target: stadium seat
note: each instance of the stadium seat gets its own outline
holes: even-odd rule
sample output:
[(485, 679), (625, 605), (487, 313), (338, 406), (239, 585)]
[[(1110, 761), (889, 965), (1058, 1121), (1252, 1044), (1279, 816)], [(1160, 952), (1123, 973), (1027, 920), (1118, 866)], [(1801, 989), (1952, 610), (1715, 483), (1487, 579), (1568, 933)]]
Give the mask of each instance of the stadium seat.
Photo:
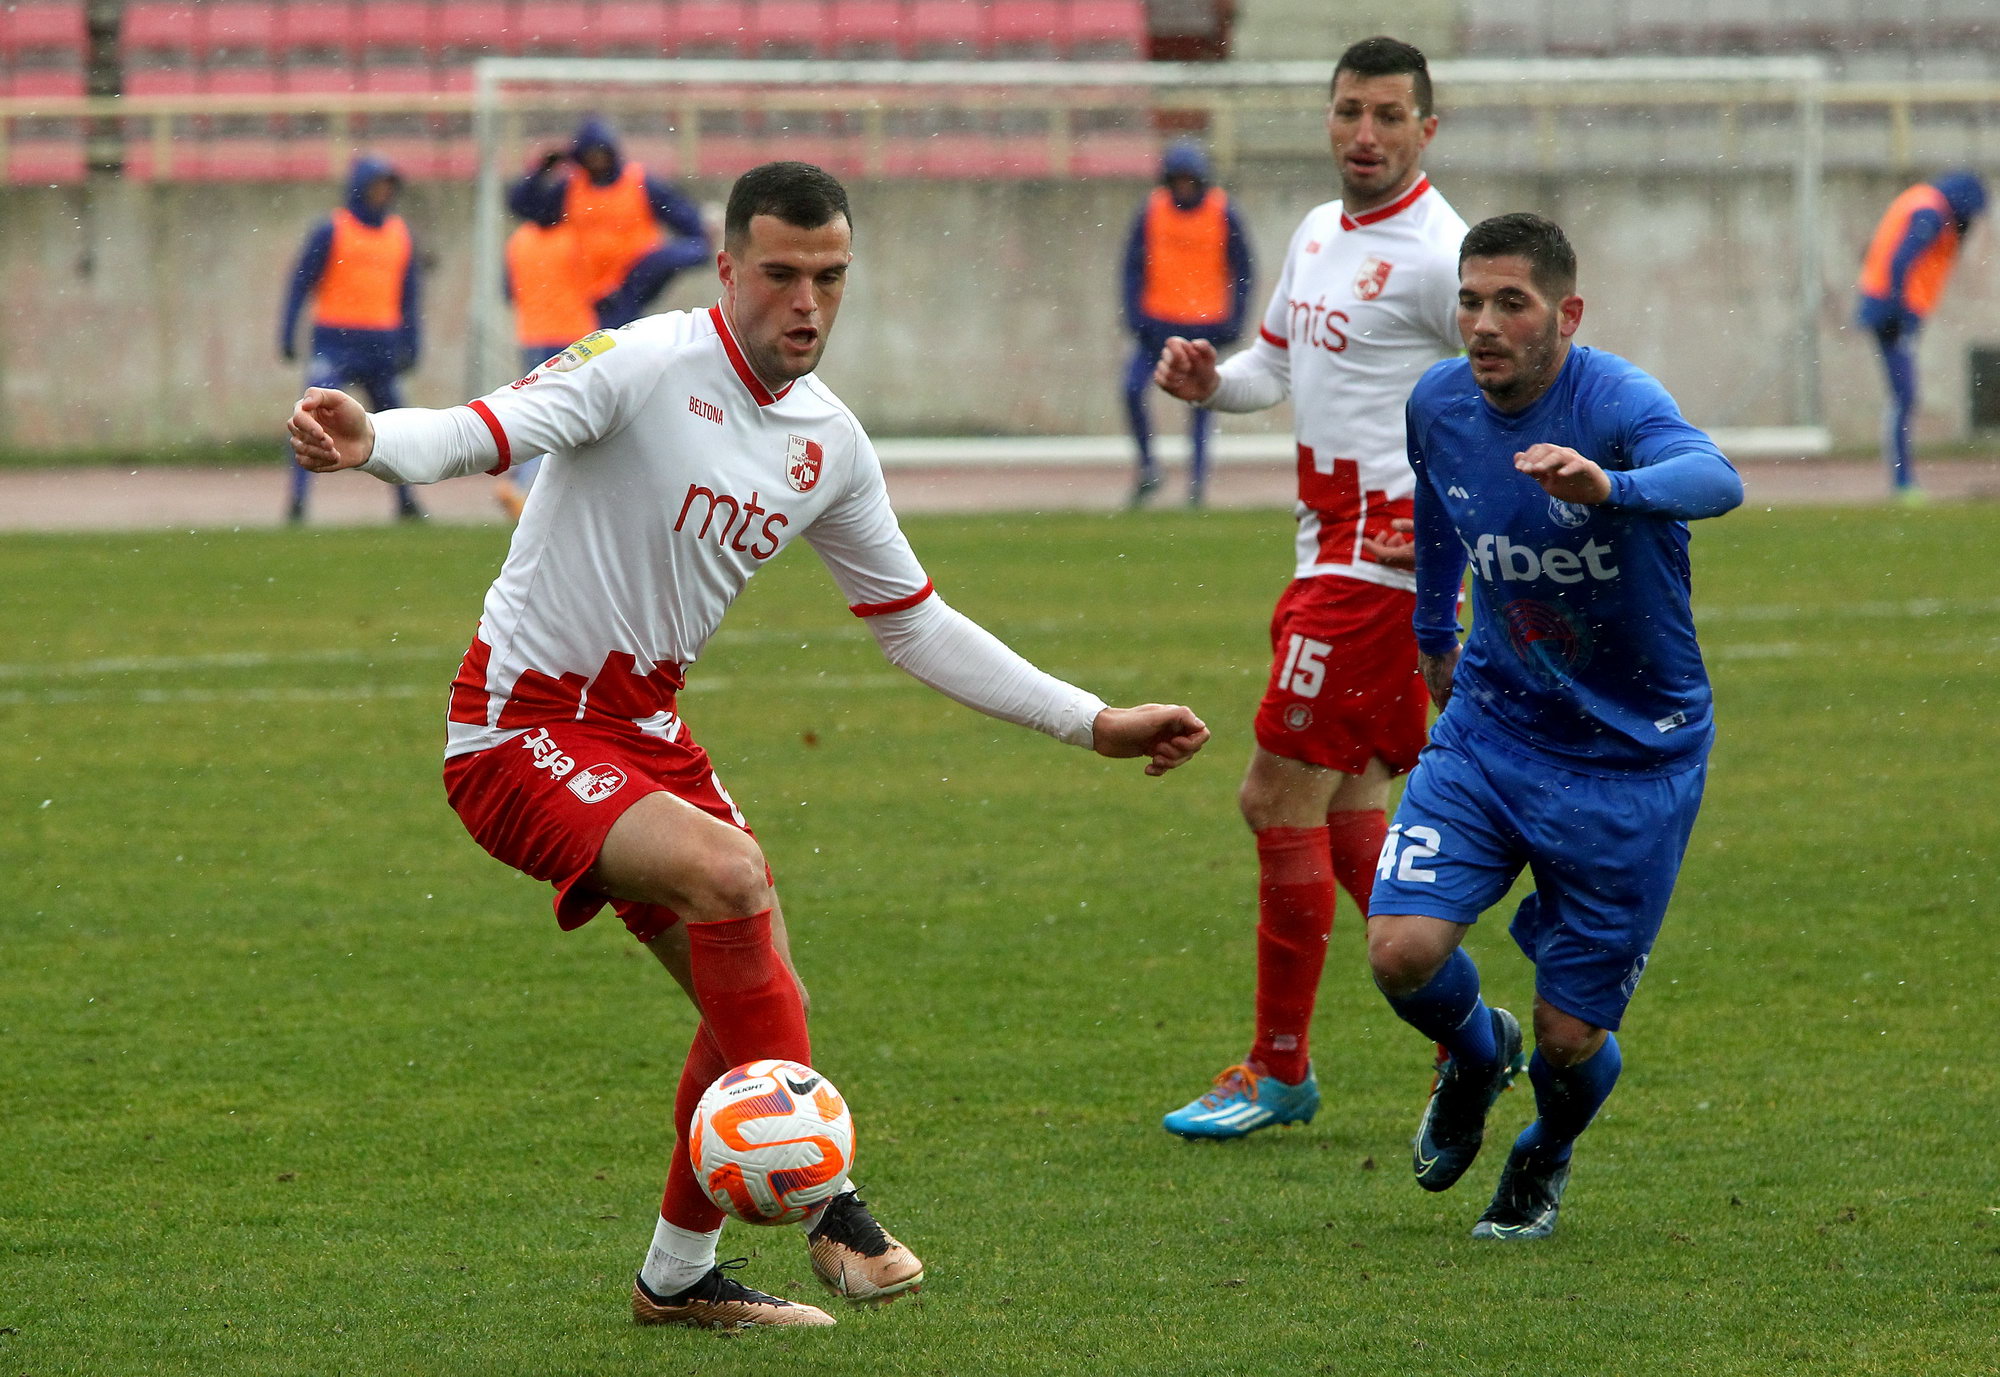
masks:
[(671, 7), (661, 0), (601, 0), (583, 33), (586, 54), (594, 56), (653, 58), (673, 54), (678, 48), (677, 6)]
[(986, 44), (985, 5), (968, 3), (963, 0), (911, 0), (907, 13), (910, 56), (926, 60), (973, 60), (984, 56)]
[(828, 13), (829, 47), (834, 56), (846, 59), (892, 60), (904, 56), (907, 50), (908, 28), (902, 0), (832, 0)]
[(121, 64), (128, 75), (136, 70), (159, 68), (192, 68), (195, 64), (198, 39), (195, 6), (186, 0), (135, 0), (125, 9), (120, 34)]
[(364, 64), (369, 67), (426, 64), (435, 59), (439, 51), (436, 7), (424, 0), (359, 0), (356, 9), (358, 47)]
[(260, 0), (208, 0), (194, 7), (195, 53), (200, 65), (211, 68), (232, 66), (271, 67), (277, 49), (278, 9)]
[(1046, 60), (1067, 57), (1071, 48), (1070, 9), (1062, 0), (991, 0), (986, 17), (987, 51), (992, 58), (1007, 60)]
[(438, 8), (435, 29), (440, 61), (447, 65), (465, 65), (481, 57), (517, 54), (521, 49), (512, 7), (503, 0), (443, 0)]
[(523, 0), (514, 13), (513, 28), (517, 51), (523, 55), (543, 57), (582, 56), (593, 52), (591, 30), (596, 27), (593, 13), (579, 0)]
[(740, 0), (681, 0), (675, 8), (678, 33), (677, 55), (687, 58), (737, 58), (749, 55), (750, 21), (748, 5)]
[(1070, 13), (1071, 57), (1079, 61), (1139, 60), (1144, 58), (1146, 39), (1146, 15), (1143, 0), (1073, 0)]
[(358, 23), (351, 0), (290, 0), (278, 12), (276, 47), (282, 64), (288, 68), (294, 66), (319, 67), (350, 64), (359, 49)]
[(829, 53), (831, 33), (827, 7), (818, 0), (750, 0), (746, 52), (752, 57), (778, 59), (808, 59)]

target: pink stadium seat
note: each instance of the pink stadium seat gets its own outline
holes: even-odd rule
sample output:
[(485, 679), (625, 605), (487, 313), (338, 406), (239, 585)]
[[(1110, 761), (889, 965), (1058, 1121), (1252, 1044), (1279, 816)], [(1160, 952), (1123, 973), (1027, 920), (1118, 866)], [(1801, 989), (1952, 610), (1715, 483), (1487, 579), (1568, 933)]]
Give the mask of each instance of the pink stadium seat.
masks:
[(197, 42), (195, 7), (186, 0), (135, 0), (124, 12), (120, 41), (122, 63), (128, 73), (137, 68), (188, 66), (193, 65)]
[(830, 28), (827, 7), (818, 0), (749, 0), (747, 53), (754, 57), (800, 59), (820, 56), (830, 52)]
[(596, 27), (594, 13), (579, 0), (522, 0), (515, 11), (513, 25), (516, 51), (529, 56), (579, 56), (594, 52), (592, 30)]
[(427, 0), (360, 0), (356, 7), (359, 47), (368, 65), (421, 63), (434, 58), (438, 51), (437, 9)]
[(958, 0), (911, 0), (907, 14), (910, 31), (910, 53), (913, 57), (932, 60), (945, 59), (970, 60), (984, 56), (986, 43), (985, 5)]
[(908, 31), (904, 6), (900, 0), (831, 0), (828, 9), (829, 46), (833, 55), (840, 58), (889, 60), (905, 56)]
[(1062, 0), (992, 0), (987, 15), (987, 35), (990, 55), (998, 59), (1049, 59), (1067, 56), (1071, 48), (1070, 10)]
[[(62, 53), (74, 57), (80, 67), (88, 52), (88, 31), (82, 0), (24, 0), (12, 6), (6, 30), (6, 41), (14, 64), (18, 66), (40, 54)], [(52, 62), (41, 65), (58, 65)]]
[(1071, 33), (1071, 56), (1078, 60), (1138, 60), (1144, 58), (1147, 28), (1144, 0), (1072, 0), (1070, 17)]
[(195, 51), (203, 65), (269, 66), (276, 50), (278, 11), (271, 5), (258, 0), (209, 0), (194, 7)]
[(673, 54), (677, 48), (677, 6), (669, 6), (661, 0), (601, 0), (583, 32), (586, 54), (596, 56), (653, 58)]
[(436, 23), (438, 50), (446, 64), (467, 64), (480, 57), (510, 55), (521, 51), (511, 6), (503, 0), (443, 0), (438, 9)]
[(742, 0), (681, 0), (677, 6), (678, 56), (694, 58), (735, 58), (749, 55), (750, 18), (748, 5)]
[(358, 23), (350, 0), (291, 0), (278, 12), (277, 49), (287, 68), (295, 65), (322, 66), (334, 61), (348, 62), (359, 49)]

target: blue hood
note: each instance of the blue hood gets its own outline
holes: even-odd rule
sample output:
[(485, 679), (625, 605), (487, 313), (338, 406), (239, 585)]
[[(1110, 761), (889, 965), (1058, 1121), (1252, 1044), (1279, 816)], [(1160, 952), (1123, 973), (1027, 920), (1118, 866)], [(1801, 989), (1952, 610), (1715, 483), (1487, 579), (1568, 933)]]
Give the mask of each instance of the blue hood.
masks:
[(1981, 180), (1971, 171), (1961, 170), (1937, 178), (1932, 184), (1943, 194), (1950, 205), (1958, 228), (1962, 233), (1974, 218), (1983, 212), (1987, 203), (1987, 192)]
[(1192, 208), (1206, 192), (1212, 178), (1211, 167), (1207, 156), (1200, 145), (1189, 139), (1179, 139), (1166, 149), (1161, 160), (1160, 180), (1163, 185), (1178, 177), (1192, 177), (1199, 185), (1194, 199), (1183, 203), (1178, 195), (1174, 202), (1184, 210)]
[(583, 154), (591, 148), (602, 148), (609, 152), (612, 162), (609, 175), (600, 179), (594, 176), (592, 180), (600, 185), (607, 185), (616, 180), (622, 169), (622, 156), (616, 135), (609, 123), (598, 116), (590, 116), (580, 124), (574, 136), (570, 155), (580, 162)]
[(385, 159), (371, 155), (364, 155), (356, 158), (351, 170), (345, 202), (346, 209), (364, 223), (378, 228), (394, 205), (393, 197), (388, 207), (378, 210), (367, 206), (365, 194), (371, 184), (382, 178), (391, 179), (399, 192), (402, 180), (394, 165)]

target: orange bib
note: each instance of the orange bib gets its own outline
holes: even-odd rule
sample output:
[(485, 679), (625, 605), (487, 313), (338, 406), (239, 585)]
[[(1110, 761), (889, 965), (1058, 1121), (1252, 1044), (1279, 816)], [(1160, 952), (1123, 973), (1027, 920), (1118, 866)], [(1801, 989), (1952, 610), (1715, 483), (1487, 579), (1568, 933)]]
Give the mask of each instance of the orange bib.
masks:
[(1882, 300), (1889, 297), (1893, 259), (1905, 239), (1911, 218), (1920, 210), (1934, 210), (1944, 218), (1944, 231), (1911, 264), (1904, 278), (1903, 303), (1916, 317), (1927, 317), (1935, 307), (1958, 254), (1959, 236), (1948, 199), (1935, 187), (1926, 183), (1911, 187), (1896, 198), (1885, 213), (1865, 254), (1859, 285), (1860, 292)]
[(380, 227), (370, 227), (343, 207), (332, 213), (333, 232), (327, 263), (317, 288), (314, 320), (317, 325), (342, 329), (397, 330), (404, 325), (402, 305), (404, 282), (410, 263), (413, 241), (401, 216), (389, 215)]
[(607, 186), (597, 186), (581, 168), (572, 171), (564, 202), (564, 220), (577, 232), (583, 284), (593, 302), (614, 291), (634, 264), (662, 242), (663, 235), (648, 198), (643, 167), (628, 160), (619, 177)]
[(583, 281), (578, 240), (574, 228), (564, 223), (550, 229), (531, 223), (520, 226), (507, 241), (506, 260), (515, 308), (517, 341), (522, 347), (540, 346), (553, 353), (599, 328), (597, 318)]
[(1227, 196), (1220, 188), (1211, 188), (1197, 205), (1189, 210), (1178, 209), (1166, 187), (1154, 188), (1147, 205), (1144, 232), (1146, 270), (1140, 300), (1141, 311), (1153, 319), (1188, 324), (1211, 324), (1227, 320), (1230, 313), (1232, 280), (1228, 260)]

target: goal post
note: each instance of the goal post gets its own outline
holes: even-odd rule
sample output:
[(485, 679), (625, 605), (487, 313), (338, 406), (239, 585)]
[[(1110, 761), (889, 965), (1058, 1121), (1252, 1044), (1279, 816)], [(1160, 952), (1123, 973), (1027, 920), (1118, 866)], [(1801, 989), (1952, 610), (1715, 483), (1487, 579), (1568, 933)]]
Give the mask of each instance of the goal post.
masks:
[[(1262, 63), (860, 62), (541, 58), (484, 58), (474, 66), (473, 123), (478, 155), (465, 385), (475, 396), (514, 375), (516, 360), (500, 285), (508, 217), (503, 194), (534, 148), (549, 146), (585, 112), (610, 115), (647, 165), (675, 178), (727, 179), (757, 162), (789, 156), (820, 163), (853, 181), (948, 180), (1033, 184), (1114, 177), (1151, 181), (1163, 145), (1181, 133), (1200, 133), (1226, 182), (1240, 170), (1295, 167), (1317, 182), (1327, 178), (1324, 112), (1331, 61)], [(1431, 65), (1450, 130), (1425, 157), (1433, 171), (1579, 189), (1598, 173), (1689, 178), (1749, 177), (1791, 186), (1788, 233), (1772, 259), (1793, 285), (1782, 331), (1769, 309), (1774, 349), (1762, 375), (1740, 379), (1744, 400), (1718, 405), (1709, 422), (1732, 424), (1751, 403), (1782, 397), (1779, 446), (1795, 453), (1827, 449), (1820, 388), (1821, 236), (1827, 69), (1818, 58), (1740, 59), (1473, 59)]]

